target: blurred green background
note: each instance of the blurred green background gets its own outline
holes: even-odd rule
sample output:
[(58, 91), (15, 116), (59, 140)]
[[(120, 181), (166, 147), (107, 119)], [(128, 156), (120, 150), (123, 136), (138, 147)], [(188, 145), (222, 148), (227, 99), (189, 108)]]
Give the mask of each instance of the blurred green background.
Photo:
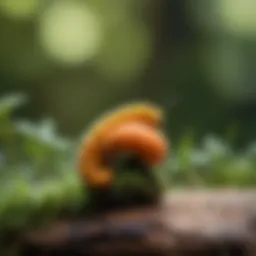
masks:
[(142, 99), (151, 100), (165, 107), (167, 114), (167, 128), (175, 142), (186, 130), (191, 130), (200, 138), (207, 133), (215, 133), (225, 137), (231, 130), (235, 137), (234, 145), (243, 146), (255, 137), (256, 124), (255, 120), (256, 102), (255, 76), (256, 56), (256, 20), (254, 12), (256, 3), (252, 0), (237, 1), (227, 0), (171, 0), (50, 0), (0, 0), (0, 30), (1, 34), (0, 49), (0, 94), (15, 92), (26, 92), (29, 96), (29, 103), (20, 110), (16, 115), (33, 119), (51, 116), (56, 120), (62, 133), (76, 137), (88, 123), (104, 111), (121, 103)]
[[(32, 211), (42, 212), (42, 206), (59, 208), (58, 202), (73, 203), (78, 197), (79, 190), (73, 161), (76, 151), (76, 145), (87, 126), (102, 113), (120, 104), (136, 100), (150, 100), (164, 107), (166, 114), (166, 130), (171, 139), (173, 151), (165, 169), (175, 184), (204, 184), (256, 185), (256, 154), (256, 71), (256, 0), (250, 0), (0, 0), (0, 149), (1, 195), (5, 194), (0, 201), (0, 223), (15, 226), (32, 217), (26, 213)], [(24, 98), (14, 93), (23, 93), (27, 98), (26, 103), (20, 105)], [(12, 218), (10, 212), (17, 213)], [(6, 223), (7, 217), (13, 221)]]

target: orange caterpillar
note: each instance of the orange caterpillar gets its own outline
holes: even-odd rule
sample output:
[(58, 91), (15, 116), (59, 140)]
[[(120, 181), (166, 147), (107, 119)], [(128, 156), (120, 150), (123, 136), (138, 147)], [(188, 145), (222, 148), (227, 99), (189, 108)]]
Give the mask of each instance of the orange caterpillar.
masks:
[(157, 107), (148, 103), (135, 103), (123, 106), (105, 115), (94, 124), (83, 140), (78, 161), (78, 168), (79, 172), (88, 185), (92, 187), (108, 187), (111, 183), (115, 171), (105, 162), (106, 157), (115, 155), (121, 152), (135, 152), (150, 168), (160, 162), (164, 156), (167, 150), (167, 145), (165, 139), (158, 129), (161, 123), (163, 116), (162, 111)]

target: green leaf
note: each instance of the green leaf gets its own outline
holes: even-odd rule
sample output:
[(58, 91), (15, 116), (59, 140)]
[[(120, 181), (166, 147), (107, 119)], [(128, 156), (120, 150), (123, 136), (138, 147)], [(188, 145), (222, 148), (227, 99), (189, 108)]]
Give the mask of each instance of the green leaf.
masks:
[(9, 115), (15, 110), (26, 102), (27, 98), (24, 94), (14, 94), (6, 96), (0, 98), (0, 119), (4, 117), (5, 116)]

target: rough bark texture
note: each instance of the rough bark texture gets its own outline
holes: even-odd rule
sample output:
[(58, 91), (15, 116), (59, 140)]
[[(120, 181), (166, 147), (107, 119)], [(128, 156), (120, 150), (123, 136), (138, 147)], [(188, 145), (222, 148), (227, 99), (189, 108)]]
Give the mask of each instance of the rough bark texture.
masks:
[(91, 219), (77, 220), (64, 220), (54, 224), (46, 230), (31, 230), (25, 236), (26, 249), (33, 250), (34, 255), (55, 255), (59, 253), (63, 255), (147, 255), (250, 255), (256, 255), (256, 190), (239, 191), (235, 190), (216, 190), (214, 191), (176, 191), (166, 194), (158, 205), (149, 207), (139, 208), (99, 215)]

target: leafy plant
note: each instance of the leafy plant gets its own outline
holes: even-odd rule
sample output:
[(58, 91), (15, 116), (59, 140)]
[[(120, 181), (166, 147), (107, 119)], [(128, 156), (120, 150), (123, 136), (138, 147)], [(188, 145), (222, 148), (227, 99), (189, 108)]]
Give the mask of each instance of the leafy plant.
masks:
[(169, 184), (173, 184), (170, 186), (193, 186), (216, 187), (220, 186), (243, 187), (254, 187), (256, 184), (256, 156), (255, 143), (253, 143), (246, 149), (242, 152), (234, 152), (225, 140), (222, 140), (213, 135), (209, 135), (204, 138), (199, 146), (194, 142), (192, 143), (191, 135), (185, 135), (177, 145), (173, 149), (174, 152), (171, 158), (166, 163), (162, 171), (169, 173)]
[(39, 223), (51, 219), (64, 207), (78, 207), (85, 198), (85, 194), (83, 193), (81, 184), (74, 169), (74, 156), (75, 148), (74, 144), (58, 135), (56, 129), (56, 125), (52, 119), (42, 120), (38, 125), (24, 120), (20, 121), (13, 120), (12, 115), (16, 109), (24, 103), (25, 98), (20, 95), (7, 96), (0, 100), (0, 191), (1, 195), (0, 200), (0, 230), (13, 229), (21, 228), (33, 222)]
[[(23, 228), (34, 223), (42, 224), (54, 219), (61, 209), (68, 208), (75, 211), (86, 203), (87, 195), (75, 171), (76, 143), (68, 140), (58, 134), (55, 122), (51, 119), (43, 120), (37, 124), (24, 120), (13, 120), (13, 112), (25, 102), (25, 97), (21, 95), (11, 95), (0, 99), (0, 227), (0, 231)], [(192, 133), (187, 133), (171, 150), (171, 157), (155, 172), (162, 174), (165, 187), (190, 186), (196, 187), (217, 186), (226, 186), (247, 187), (256, 185), (256, 157), (255, 142), (241, 153), (233, 152), (228, 143), (212, 135), (204, 138), (199, 146), (195, 141)], [(118, 183), (122, 184), (122, 180)]]

